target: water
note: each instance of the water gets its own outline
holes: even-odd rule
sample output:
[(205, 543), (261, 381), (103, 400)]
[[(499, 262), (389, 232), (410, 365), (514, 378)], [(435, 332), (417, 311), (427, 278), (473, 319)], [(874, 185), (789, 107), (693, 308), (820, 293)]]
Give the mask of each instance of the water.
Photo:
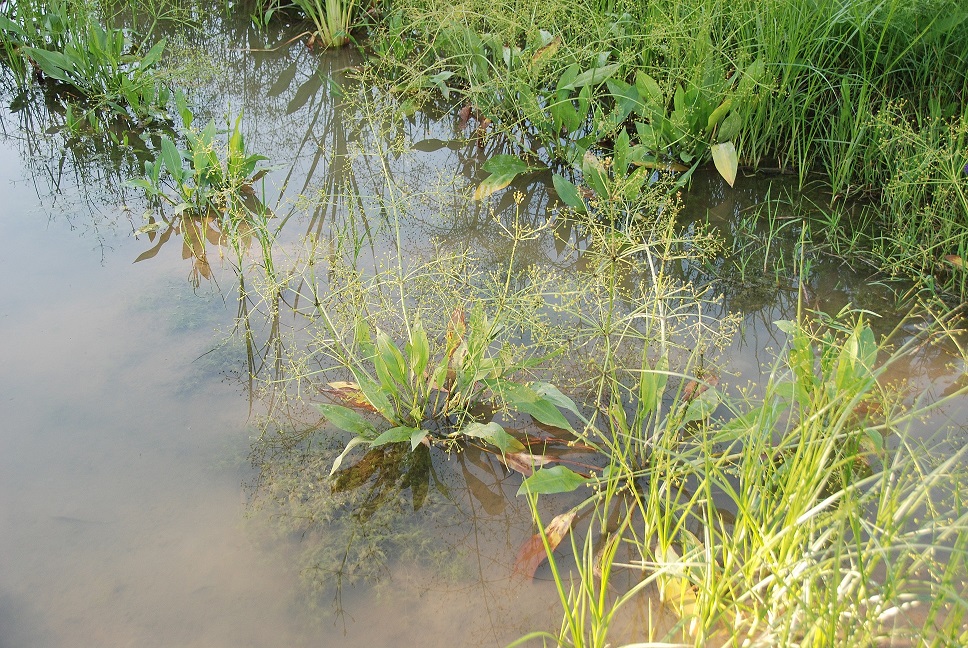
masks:
[[(260, 431), (268, 397), (248, 377), (281, 372), (275, 353), (300, 339), (301, 319), (283, 309), (276, 329), (265, 317), (265, 305), (249, 293), (242, 298), (255, 337), (252, 357), (233, 330), (239, 310), (239, 274), (230, 251), (210, 243), (202, 265), (177, 220), (152, 237), (134, 234), (146, 205), (120, 183), (139, 169), (133, 152), (76, 148), (61, 160), (65, 139), (43, 133), (50, 115), (38, 107), (36, 121), (25, 126), (23, 113), (6, 112), (0, 150), (0, 242), (0, 339), (4, 339), (0, 396), (0, 646), (292, 646), (502, 645), (532, 630), (557, 628), (561, 611), (545, 565), (534, 582), (513, 573), (517, 549), (534, 531), (526, 500), (514, 495), (521, 477), (473, 446), (462, 453), (417, 452), (405, 461), (375, 452), (358, 464), (373, 470), (334, 494), (322, 483), (343, 438), (315, 440), (315, 452)], [(356, 60), (345, 52), (321, 58), (296, 45), (276, 52), (246, 53), (226, 42), (260, 45), (262, 39), (242, 24), (214, 24), (207, 40), (195, 34), (172, 41), (181, 59), (199, 65), (191, 95), (198, 111), (217, 118), (243, 110), (248, 147), (280, 165), (267, 179), (267, 199), (283, 223), (276, 252), (280, 267), (300, 253), (305, 235), (325, 236), (348, 203), (337, 194), (359, 193), (371, 218), (382, 191), (383, 165), (410, 194), (402, 244), (410, 258), (427, 257), (437, 245), (471, 244), (483, 265), (499, 266), (509, 251), (489, 210), (468, 200), (483, 163), (501, 145), (459, 138), (453, 116), (417, 113), (384, 133), (397, 149), (373, 157), (372, 133), (360, 126), (359, 105), (348, 105), (327, 78), (347, 84)], [(720, 287), (741, 325), (724, 355), (738, 383), (761, 379), (782, 339), (771, 322), (795, 314), (797, 295), (777, 284), (737, 281)], [(834, 311), (849, 302), (888, 311), (890, 291), (871, 288), (866, 276), (821, 263), (810, 287), (818, 307)], [(683, 222), (706, 211), (727, 229), (770, 190), (761, 182), (730, 194), (716, 178), (700, 177)], [(927, 349), (905, 370), (938, 395), (960, 384), (961, 372), (944, 349)], [(581, 243), (559, 227), (557, 236), (546, 235), (526, 244), (522, 258), (567, 271), (575, 261), (565, 247)], [(388, 221), (373, 217), (358, 235), (363, 263), (376, 266), (396, 244)], [(549, 215), (548, 177), (539, 176), (520, 210), (525, 221), (539, 226)], [(258, 245), (252, 244), (240, 274), (247, 287), (258, 283)], [(549, 497), (541, 502), (545, 520), (570, 504), (569, 497)], [(319, 424), (309, 408), (290, 412), (290, 428)], [(508, 191), (495, 209), (504, 222), (516, 207)], [(955, 407), (943, 414), (964, 428), (965, 410)], [(642, 609), (622, 622), (641, 628)]]

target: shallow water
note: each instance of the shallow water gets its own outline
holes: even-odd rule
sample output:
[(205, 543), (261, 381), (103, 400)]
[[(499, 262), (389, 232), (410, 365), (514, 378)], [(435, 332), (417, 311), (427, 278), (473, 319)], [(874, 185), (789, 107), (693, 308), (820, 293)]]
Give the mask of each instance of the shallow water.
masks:
[[(321, 441), (322, 453), (308, 454), (304, 445), (281, 448), (257, 439), (264, 400), (252, 392), (248, 374), (259, 369), (232, 330), (239, 308), (238, 275), (227, 252), (211, 244), (202, 267), (176, 224), (154, 255), (163, 234), (133, 236), (145, 206), (119, 183), (137, 168), (131, 158), (75, 149), (60, 163), (65, 140), (44, 133), (49, 115), (38, 107), (36, 121), (24, 127), (23, 113), (5, 112), (0, 150), (0, 181), (5, 189), (0, 211), (0, 339), (4, 339), (0, 396), (0, 646), (279, 646), (503, 645), (533, 629), (556, 629), (561, 612), (545, 566), (534, 583), (512, 573), (516, 551), (533, 532), (526, 500), (513, 496), (521, 480), (490, 456), (472, 449), (452, 457), (435, 450), (400, 475), (398, 462), (380, 463), (358, 487), (334, 494), (319, 486), (342, 439)], [(327, 235), (346, 202), (332, 198), (346, 187), (367, 197), (380, 195), (381, 162), (414, 196), (431, 184), (438, 189), (414, 200), (402, 233), (403, 247), (413, 258), (431, 253), (430, 239), (470, 244), (485, 264), (498, 263), (509, 253), (490, 212), (467, 197), (493, 149), (456, 135), (454, 117), (417, 113), (384, 135), (405, 145), (377, 160), (354, 107), (345, 105), (327, 76), (344, 83), (355, 60), (345, 52), (321, 59), (298, 44), (274, 53), (245, 53), (225, 42), (260, 44), (261, 38), (243, 25), (229, 25), (208, 40), (183, 39), (182, 53), (203, 50), (212, 68), (194, 74), (193, 102), (216, 118), (243, 110), (248, 146), (280, 166), (265, 181), (267, 201), (285, 223), (275, 252), (280, 262), (299, 253), (305, 234)], [(738, 383), (760, 380), (781, 340), (772, 322), (795, 314), (797, 295), (780, 285), (738, 283), (721, 288), (741, 327), (723, 356)], [(834, 312), (848, 302), (887, 312), (891, 293), (833, 263), (821, 263), (809, 287), (816, 306)], [(771, 189), (751, 180), (732, 193), (713, 177), (702, 176), (690, 198), (684, 221), (704, 214), (725, 229)], [(940, 393), (958, 383), (962, 374), (943, 350), (929, 349), (902, 372), (915, 375), (923, 389)], [(559, 231), (528, 244), (527, 259), (567, 270), (575, 259), (563, 250), (577, 241)], [(377, 264), (394, 245), (389, 226), (375, 217), (362, 235), (364, 263)], [(521, 213), (536, 224), (545, 221), (551, 203), (543, 176), (529, 191)], [(274, 332), (250, 299), (257, 348), (271, 371)], [(500, 218), (514, 211), (510, 191), (495, 200)], [(543, 512), (553, 516), (569, 498), (545, 498)], [(943, 413), (965, 431), (964, 406)], [(256, 256), (247, 257), (241, 276), (252, 285)], [(300, 319), (283, 311), (280, 328), (297, 330)]]

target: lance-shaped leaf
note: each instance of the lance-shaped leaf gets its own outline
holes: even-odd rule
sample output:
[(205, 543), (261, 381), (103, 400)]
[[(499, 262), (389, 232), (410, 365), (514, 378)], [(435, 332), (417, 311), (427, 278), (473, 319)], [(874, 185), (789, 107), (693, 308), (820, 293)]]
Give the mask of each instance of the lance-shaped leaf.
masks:
[(518, 490), (517, 496), (525, 493), (542, 494), (548, 494), (570, 492), (589, 482), (589, 479), (563, 466), (559, 465), (549, 468), (543, 468), (524, 480)]
[(512, 452), (520, 452), (524, 450), (524, 445), (505, 431), (503, 427), (497, 423), (492, 421), (485, 424), (478, 422), (473, 422), (460, 429), (459, 434), (470, 437), (479, 438), (499, 448), (503, 453)]
[(371, 443), (371, 447), (376, 447), (390, 443), (397, 443), (411, 440), (413, 436), (420, 434), (422, 431), (421, 429), (408, 426), (400, 426), (389, 429), (382, 433), (375, 439)]
[(580, 213), (585, 213), (586, 207), (578, 187), (560, 175), (554, 174), (552, 180), (558, 196), (564, 204), (574, 209)]
[(503, 396), (508, 407), (529, 415), (542, 423), (574, 432), (574, 429), (561, 412), (551, 398), (543, 396), (530, 387), (508, 381), (502, 381), (496, 392)]
[(577, 75), (570, 83), (564, 84), (559, 84), (559, 90), (570, 90), (582, 88), (586, 86), (596, 86), (602, 83), (607, 79), (613, 76), (620, 68), (620, 64), (615, 63), (587, 70)]
[(513, 155), (501, 154), (490, 158), (481, 168), (491, 174), (477, 188), (474, 195), (475, 200), (482, 200), (497, 191), (506, 187), (519, 175), (538, 170), (537, 168), (529, 166), (526, 162)]
[[(541, 532), (528, 539), (519, 549), (514, 566), (514, 574), (520, 576), (532, 579), (538, 567), (548, 557)], [(577, 512), (571, 510), (570, 512), (558, 515), (548, 524), (544, 531), (544, 535), (551, 551), (555, 550), (571, 527)]]
[(361, 415), (353, 410), (339, 405), (329, 404), (317, 404), (317, 407), (328, 421), (337, 427), (345, 431), (352, 433), (365, 439), (373, 439), (377, 437), (377, 432), (373, 426)]

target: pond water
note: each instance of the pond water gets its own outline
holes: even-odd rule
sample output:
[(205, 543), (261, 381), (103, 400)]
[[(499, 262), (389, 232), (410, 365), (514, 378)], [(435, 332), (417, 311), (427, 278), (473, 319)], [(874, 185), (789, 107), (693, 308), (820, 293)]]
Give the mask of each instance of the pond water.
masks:
[[(50, 127), (60, 116), (46, 108), (42, 94), (16, 98), (8, 88), (2, 101), (0, 256), (0, 339), (4, 339), (0, 402), (0, 646), (365, 646), (429, 645), (500, 646), (532, 630), (557, 628), (561, 611), (545, 566), (534, 582), (513, 573), (517, 549), (534, 532), (526, 499), (514, 496), (521, 479), (484, 452), (417, 452), (404, 462), (374, 452), (332, 492), (323, 482), (344, 438), (319, 439), (314, 450), (262, 434), (269, 394), (252, 383), (284, 371), (276, 353), (299, 338), (301, 319), (283, 306), (275, 322), (263, 302), (238, 288), (259, 283), (257, 245), (237, 268), (231, 252), (210, 243), (203, 259), (190, 245), (190, 227), (174, 220), (151, 235), (134, 235), (146, 207), (135, 192), (120, 185), (140, 169), (134, 151), (72, 139)], [(452, 244), (469, 244), (483, 264), (500, 264), (509, 251), (496, 223), (516, 208), (510, 191), (496, 197), (494, 211), (468, 198), (499, 142), (482, 144), (457, 130), (453, 114), (414, 113), (383, 133), (387, 155), (371, 156), (374, 135), (338, 89), (359, 61), (347, 52), (321, 56), (298, 44), (267, 53), (241, 50), (283, 40), (283, 33), (264, 35), (239, 22), (172, 37), (173, 60), (193, 68), (181, 77), (198, 112), (220, 120), (243, 111), (247, 147), (277, 164), (263, 186), (281, 226), (274, 254), (280, 268), (303, 249), (305, 236), (328, 237), (350, 194), (379, 197), (386, 170), (413, 195), (400, 237), (405, 253), (417, 259)], [(722, 356), (736, 384), (759, 379), (783, 341), (772, 323), (795, 313), (798, 294), (769, 276), (778, 261), (760, 255), (751, 270), (721, 284), (723, 311), (735, 314), (740, 325)], [(739, 226), (751, 207), (784, 188), (783, 179), (742, 179), (732, 191), (713, 176), (698, 176), (683, 214), (683, 224), (706, 218), (734, 240), (763, 228)], [(834, 313), (848, 303), (882, 313), (894, 311), (893, 291), (837, 263), (817, 260), (809, 286), (811, 305)], [(938, 395), (959, 386), (963, 375), (945, 349), (929, 348), (901, 370)], [(526, 260), (568, 271), (576, 261), (574, 234), (559, 226), (527, 244)], [(378, 265), (396, 239), (374, 202), (364, 204), (363, 263)], [(527, 189), (521, 214), (541, 224), (555, 202), (543, 176)], [(963, 405), (942, 413), (959, 427), (953, 443), (962, 443), (967, 416)], [(306, 411), (290, 411), (289, 429), (318, 425)], [(235, 324), (246, 313), (252, 335), (249, 350)], [(544, 499), (548, 511), (561, 510), (568, 497)], [(892, 329), (898, 318), (889, 316), (876, 325), (881, 333)]]

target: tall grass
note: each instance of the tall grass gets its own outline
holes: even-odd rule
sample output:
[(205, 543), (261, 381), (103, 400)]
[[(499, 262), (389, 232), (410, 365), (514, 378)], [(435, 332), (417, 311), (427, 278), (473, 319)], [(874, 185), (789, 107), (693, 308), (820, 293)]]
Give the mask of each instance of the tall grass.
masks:
[[(588, 148), (620, 155), (616, 147), (625, 136), (655, 157), (690, 166), (710, 159), (708, 147), (729, 140), (738, 151), (734, 165), (795, 172), (803, 184), (817, 171), (826, 175), (832, 204), (852, 198), (874, 199), (878, 207), (878, 226), (893, 234), (897, 222), (917, 220), (897, 191), (899, 174), (916, 175), (921, 185), (965, 188), (968, 178), (935, 166), (912, 163), (907, 155), (898, 155), (903, 133), (885, 133), (884, 121), (895, 120), (922, 142), (920, 156), (948, 150), (952, 168), (963, 168), (968, 159), (957, 146), (934, 149), (942, 132), (961, 129), (968, 85), (968, 9), (955, 0), (776, 0), (617, 2), (602, 3), (513, 0), (493, 3), (465, 0), (444, 5), (418, 0), (394, 0), (388, 9), (389, 18), (374, 39), (382, 71), (396, 75), (395, 90), (435, 89), (473, 106), (508, 138), (512, 150), (537, 157), (554, 168), (573, 166), (593, 190), (588, 167), (576, 162)], [(932, 254), (961, 256), (959, 241), (966, 238), (966, 213), (956, 191), (934, 200), (945, 237), (930, 237), (937, 224), (929, 218), (888, 240), (886, 248), (876, 254), (885, 268), (902, 268), (906, 274), (944, 274), (950, 267), (933, 267)], [(600, 72), (569, 92), (569, 67)], [(940, 277), (944, 286), (963, 297), (965, 284)], [(916, 263), (910, 263), (910, 247), (922, 248)], [(634, 163), (651, 162), (640, 152)]]

